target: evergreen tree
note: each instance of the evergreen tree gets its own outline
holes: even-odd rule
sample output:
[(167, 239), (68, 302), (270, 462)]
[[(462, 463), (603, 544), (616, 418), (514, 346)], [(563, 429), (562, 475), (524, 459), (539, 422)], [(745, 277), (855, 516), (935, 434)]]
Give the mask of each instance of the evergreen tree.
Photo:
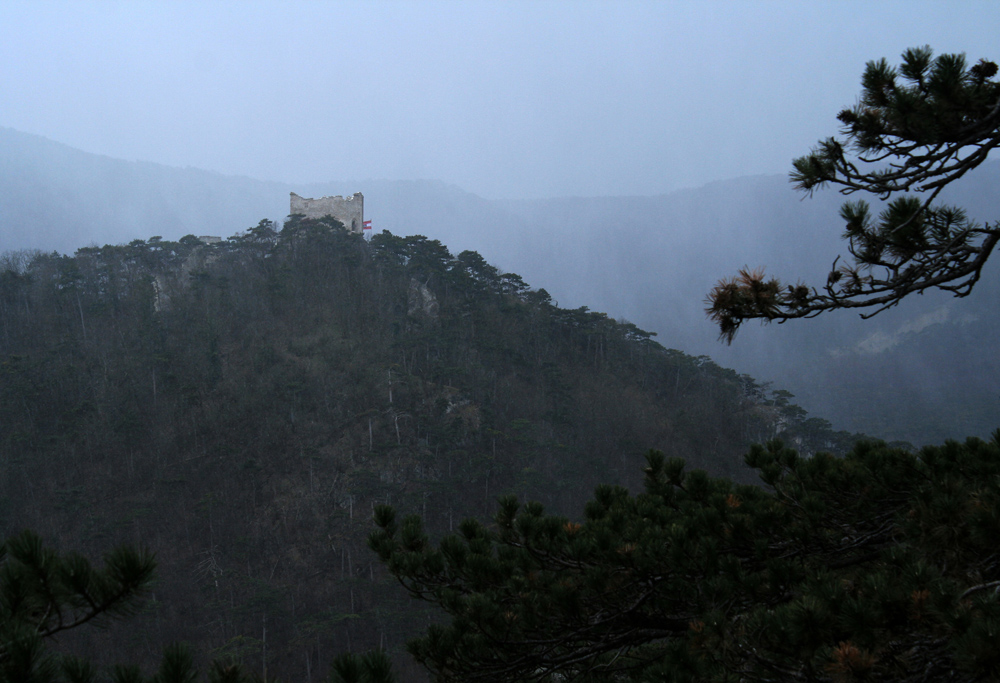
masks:
[(151, 554), (124, 547), (117, 549), (106, 555), (104, 569), (95, 569), (84, 557), (74, 554), (61, 556), (44, 546), (36, 534), (26, 531), (0, 544), (0, 681), (47, 681), (56, 679), (60, 672), (70, 681), (91, 681), (95, 671), (84, 662), (56, 657), (45, 648), (45, 643), (64, 632), (86, 624), (98, 624), (134, 612), (153, 579), (155, 561)]
[[(24, 531), (0, 544), (0, 683), (47, 683), (55, 680), (73, 683), (92, 683), (98, 679), (99, 670), (89, 660), (53, 652), (48, 647), (59, 635), (87, 624), (100, 626), (135, 613), (153, 583), (156, 563), (151, 553), (126, 546), (119, 547), (106, 555), (104, 569), (96, 569), (82, 556), (72, 553), (61, 556), (43, 545), (40, 537), (32, 531)], [(117, 665), (108, 672), (113, 683), (193, 683), (199, 679), (191, 648), (181, 644), (173, 644), (164, 649), (158, 672), (147, 678), (136, 665)], [(228, 666), (217, 660), (208, 671), (208, 683), (248, 683), (251, 679), (240, 666)]]
[(839, 113), (844, 139), (825, 139), (806, 156), (796, 159), (790, 177), (796, 188), (809, 193), (832, 182), (846, 195), (862, 192), (890, 202), (876, 217), (866, 201), (846, 201), (840, 212), (852, 262), (839, 265), (835, 258), (825, 286), (783, 285), (779, 280), (766, 278), (763, 269), (743, 269), (736, 277), (721, 280), (709, 295), (708, 316), (720, 326), (720, 336), (729, 343), (745, 319), (780, 320), (814, 317), (825, 311), (843, 308), (875, 308), (865, 319), (897, 304), (908, 295), (936, 287), (962, 297), (968, 295), (980, 277), (981, 270), (1000, 240), (1000, 223), (979, 225), (960, 208), (933, 204), (944, 188), (981, 164), (1000, 143), (1000, 83), (994, 80), (999, 67), (985, 59), (968, 68), (963, 54), (944, 54), (934, 58), (930, 47), (905, 50), (900, 67), (891, 67), (885, 59), (869, 62), (862, 78), (862, 91), (858, 104)]
[(373, 650), (360, 656), (350, 653), (341, 654), (333, 662), (331, 674), (331, 683), (395, 683), (395, 676), (392, 671), (392, 662), (386, 653), (380, 650)]
[(599, 486), (582, 523), (546, 514), (540, 505), (503, 498), (492, 528), (470, 520), (433, 548), (417, 516), (398, 521), (391, 507), (377, 507), (370, 545), (412, 596), (438, 604), (451, 618), (451, 624), (431, 626), (408, 650), (440, 681), (695, 681), (994, 680), (1000, 673), (1000, 481), (1000, 429), (990, 444), (974, 439), (926, 448), (918, 454), (865, 442), (843, 459), (821, 454), (806, 460), (777, 441), (753, 448), (746, 459), (769, 487), (739, 486), (696, 470), (686, 473), (683, 461), (650, 451), (644, 493), (633, 496), (620, 487)]

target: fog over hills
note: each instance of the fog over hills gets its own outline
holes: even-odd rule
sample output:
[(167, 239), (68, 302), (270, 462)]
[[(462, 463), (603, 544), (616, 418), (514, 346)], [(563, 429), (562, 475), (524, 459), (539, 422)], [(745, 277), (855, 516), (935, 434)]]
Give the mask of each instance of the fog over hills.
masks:
[[(564, 307), (588, 306), (657, 333), (661, 344), (693, 354), (708, 354), (717, 362), (789, 390), (810, 413), (830, 420), (838, 428), (922, 444), (970, 434), (983, 436), (1000, 424), (998, 275), (996, 263), (989, 265), (974, 293), (965, 300), (931, 292), (865, 322), (847, 311), (781, 325), (747, 325), (730, 348), (721, 344), (703, 312), (705, 295), (719, 278), (732, 275), (742, 266), (763, 266), (783, 280), (822, 284), (834, 257), (842, 251), (838, 210), (843, 197), (829, 189), (804, 200), (782, 175), (738, 178), (658, 196), (488, 200), (437, 181), (359, 180), (293, 185), (102, 157), (9, 129), (0, 129), (0, 250), (39, 249), (69, 253), (88, 244), (119, 243), (159, 235), (172, 240), (186, 234), (231, 236), (266, 218), (279, 221), (288, 213), (288, 192), (312, 197), (361, 191), (375, 229), (440, 239), (451, 251), (474, 250), (505, 271), (516, 272), (534, 287), (544, 288)], [(1000, 162), (987, 163), (949, 191), (947, 201), (966, 208), (978, 221), (1000, 218)]]

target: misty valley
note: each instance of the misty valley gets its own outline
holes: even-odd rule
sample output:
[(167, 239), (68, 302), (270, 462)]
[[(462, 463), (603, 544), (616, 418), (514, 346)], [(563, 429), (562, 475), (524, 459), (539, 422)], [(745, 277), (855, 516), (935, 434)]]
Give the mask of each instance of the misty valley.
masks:
[[(911, 654), (877, 649), (887, 629), (925, 639), (932, 672), (952, 665), (942, 631), (960, 632), (958, 661), (987, 677), (996, 667), (994, 620), (1000, 434), (997, 421), (997, 272), (985, 271), (973, 299), (927, 295), (863, 324), (851, 316), (746, 329), (736, 346), (721, 346), (703, 311), (712, 280), (758, 256), (776, 269), (806, 275), (823, 271), (836, 240), (810, 236), (810, 251), (794, 235), (827, 222), (836, 202), (787, 200), (784, 177), (745, 178), (657, 197), (489, 201), (439, 183), (370, 182), (363, 197), (377, 229), (369, 236), (329, 215), (278, 219), (292, 190), (282, 185), (100, 158), (1, 128), (0, 203), (0, 515), (8, 540), (0, 584), (8, 612), (40, 620), (30, 637), (11, 630), (10, 642), (58, 634), (57, 650), (86, 657), (117, 681), (182, 680), (198, 668), (212, 680), (391, 681), (448, 680), (570, 680), (579, 653), (606, 648), (579, 680), (633, 680), (629, 663), (655, 652), (646, 680), (710, 680), (717, 662), (746, 661), (779, 680), (791, 670), (772, 658), (808, 650), (821, 680), (852, 680), (897, 655), (903, 672)], [(951, 195), (982, 216), (1000, 213), (994, 192), (1000, 165), (993, 161)], [(101, 680), (102, 673), (39, 654), (36, 665), (70, 680)], [(739, 650), (740, 629), (761, 634), (758, 655)], [(552, 628), (580, 649), (543, 645)], [(319, 185), (298, 189), (316, 197), (335, 190)], [(719, 615), (727, 610), (745, 615), (735, 627)], [(92, 618), (104, 628), (72, 627)]]
[(1000, 680), (1000, 81), (998, 1), (602, 0), (0, 0), (0, 683), (986, 683)]

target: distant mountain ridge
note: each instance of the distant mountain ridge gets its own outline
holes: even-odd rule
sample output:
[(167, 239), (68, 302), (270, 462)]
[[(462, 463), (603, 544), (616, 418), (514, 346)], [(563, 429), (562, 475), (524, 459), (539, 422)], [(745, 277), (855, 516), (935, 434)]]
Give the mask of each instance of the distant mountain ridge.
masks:
[[(83, 246), (123, 243), (155, 234), (175, 240), (186, 234), (212, 234), (227, 237), (257, 224), (262, 218), (281, 222), (289, 213), (289, 192), (313, 197), (364, 191), (368, 205), (376, 212), (377, 230), (442, 232), (434, 227), (476, 219), (498, 228), (494, 215), (500, 213), (486, 200), (439, 181), (369, 181), (290, 184), (221, 174), (194, 168), (178, 168), (147, 162), (131, 162), (85, 152), (48, 139), (0, 127), (0, 251), (29, 248), (70, 254)], [(461, 230), (445, 230), (465, 242)]]
[[(356, 181), (293, 185), (102, 157), (9, 129), (0, 129), (0, 250), (31, 248), (69, 252), (89, 244), (122, 243), (156, 234), (174, 240), (185, 234), (233, 235), (266, 218), (281, 220), (288, 211), (288, 192), (312, 196), (363, 192), (375, 230), (439, 239), (455, 253), (467, 249), (545, 289), (564, 307), (587, 306), (657, 332), (662, 344), (696, 355), (709, 355), (719, 363), (790, 389), (805, 408), (832, 420), (837, 427), (921, 443), (974, 434), (984, 436), (1000, 423), (997, 376), (975, 366), (996, 356), (997, 337), (988, 334), (998, 317), (994, 303), (1000, 290), (1000, 271), (990, 264), (972, 297), (960, 300), (933, 291), (865, 322), (849, 311), (779, 326), (747, 326), (730, 348), (716, 342), (716, 331), (704, 316), (704, 297), (717, 280), (745, 266), (762, 266), (786, 280), (823, 283), (834, 256), (843, 252), (837, 213), (844, 197), (829, 189), (806, 200), (793, 191), (784, 175), (737, 178), (658, 196), (488, 200), (439, 181)], [(948, 201), (964, 208), (977, 220), (1000, 219), (1000, 162), (989, 161), (948, 191)], [(849, 399), (839, 386), (852, 373), (871, 364), (895, 367), (902, 374), (872, 382), (870, 369)], [(941, 374), (941, 348), (927, 356), (930, 339), (954, 334), (974, 346), (952, 349), (948, 367), (955, 371)], [(928, 405), (902, 419), (893, 393), (905, 387), (907, 405)], [(954, 393), (951, 382), (968, 390), (958, 398), (967, 409), (941, 403)], [(954, 414), (979, 416), (956, 422)], [(931, 321), (917, 330), (917, 320)]]

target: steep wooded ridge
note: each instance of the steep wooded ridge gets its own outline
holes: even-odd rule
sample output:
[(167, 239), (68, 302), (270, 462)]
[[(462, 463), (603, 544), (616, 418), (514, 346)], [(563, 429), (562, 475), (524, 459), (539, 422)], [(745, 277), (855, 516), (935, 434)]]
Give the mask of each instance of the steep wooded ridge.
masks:
[[(597, 483), (640, 487), (645, 449), (657, 448), (717, 475), (747, 481), (742, 457), (751, 444), (780, 435), (807, 453), (824, 448), (841, 454), (853, 441), (746, 376), (662, 346), (633, 324), (582, 308), (563, 310), (515, 274), (502, 272), (473, 251), (453, 255), (437, 240), (380, 233), (367, 242), (334, 222), (292, 218), (280, 232), (268, 221), (215, 245), (187, 236), (175, 242), (155, 237), (126, 245), (82, 248), (74, 256), (8, 251), (0, 264), (0, 517), (5, 537), (29, 527), (55, 546), (95, 556), (122, 542), (147, 547), (157, 554), (159, 581), (144, 613), (108, 631), (76, 634), (73, 642), (106, 661), (156, 662), (164, 644), (177, 639), (192, 642), (203, 656), (232, 659), (287, 680), (321, 680), (336, 652), (384, 646), (395, 652), (433, 616), (395, 585), (366, 546), (374, 506), (387, 503), (423, 517), (431, 534), (442, 535), (468, 516), (486, 519), (503, 493), (539, 501), (554, 512), (578, 517)], [(400, 657), (405, 680), (411, 680), (413, 664)]]
[[(932, 292), (865, 322), (850, 312), (805, 324), (746, 326), (734, 347), (717, 343), (717, 329), (704, 317), (704, 297), (721, 274), (766, 264), (769, 271), (813, 281), (829, 272), (831, 255), (840, 248), (837, 212), (842, 197), (830, 190), (803, 202), (784, 174), (727, 180), (659, 196), (489, 200), (437, 181), (370, 181), (291, 185), (98, 156), (18, 131), (0, 128), (0, 250), (34, 248), (71, 253), (81, 245), (125, 242), (157, 234), (174, 241), (186, 234), (229, 235), (265, 217), (280, 219), (287, 212), (289, 191), (315, 197), (363, 191), (377, 230), (423, 235), (446, 243), (455, 253), (472, 248), (494, 264), (544, 286), (564, 307), (588, 306), (631, 321), (670, 340), (670, 346), (786, 388), (803, 407), (845, 429), (920, 444), (937, 444), (958, 434), (987, 437), (995, 427), (998, 401), (993, 379), (1000, 370), (1000, 308), (981, 305), (1000, 296), (1000, 270), (986, 267), (975, 295), (964, 300)], [(941, 200), (963, 207), (978, 221), (993, 221), (1000, 215), (1000, 162), (989, 161), (947, 189)]]

